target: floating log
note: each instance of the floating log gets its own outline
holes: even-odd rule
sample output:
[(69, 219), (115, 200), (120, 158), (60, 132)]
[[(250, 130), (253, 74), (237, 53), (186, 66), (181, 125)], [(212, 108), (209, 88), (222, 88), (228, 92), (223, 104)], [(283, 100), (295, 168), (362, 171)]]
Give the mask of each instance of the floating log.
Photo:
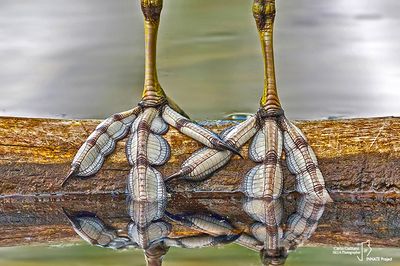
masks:
[[(125, 191), (125, 184), (129, 169), (124, 150), (125, 140), (118, 142), (116, 150), (106, 161), (102, 169), (96, 176), (84, 179), (72, 178), (65, 188), (61, 188), (61, 182), (67, 173), (76, 151), (99, 122), (98, 120), (68, 120), (1, 117), (0, 122), (0, 197), (9, 197), (20, 195), (37, 195), (83, 193), (95, 194), (108, 192), (121, 193)], [(347, 193), (349, 198), (369, 196), (378, 197), (400, 198), (400, 117), (309, 121), (300, 121), (295, 123), (302, 129), (316, 153), (329, 190), (335, 198), (335, 193)], [(247, 144), (242, 150), (244, 160), (235, 155), (229, 165), (205, 182), (193, 183), (178, 180), (171, 183), (171, 188), (177, 192), (221, 191), (228, 192), (238, 191), (242, 179), (246, 172), (255, 165), (247, 157)], [(171, 128), (166, 137), (172, 148), (171, 160), (159, 170), (167, 176), (177, 171), (181, 163), (193, 152), (201, 147), (201, 145)], [(203, 122), (203, 124), (218, 132), (235, 122), (229, 121)], [(294, 179), (285, 168), (286, 181), (285, 185), (288, 190), (293, 187)]]

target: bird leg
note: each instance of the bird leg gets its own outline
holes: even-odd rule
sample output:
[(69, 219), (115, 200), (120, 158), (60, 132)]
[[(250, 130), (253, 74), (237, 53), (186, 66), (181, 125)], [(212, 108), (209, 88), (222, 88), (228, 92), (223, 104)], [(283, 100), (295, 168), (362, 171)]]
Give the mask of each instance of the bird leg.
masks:
[(162, 88), (158, 80), (156, 61), (157, 39), (161, 12), (163, 5), (163, 0), (141, 0), (141, 7), (144, 17), (145, 48), (145, 78), (141, 104), (139, 105), (146, 106), (157, 106), (166, 103), (173, 109), (183, 116), (188, 118), (188, 116), (172, 99), (168, 97)]
[(166, 95), (159, 83), (157, 73), (156, 64), (156, 60), (157, 38), (161, 12), (163, 4), (163, 0), (141, 0), (141, 7), (144, 17), (145, 50), (145, 70), (144, 87), (142, 96), (142, 100), (139, 104), (145, 107), (154, 106), (158, 106), (166, 101)]
[[(259, 32), (264, 58), (265, 71), (264, 80), (264, 92), (261, 101), (261, 106), (266, 108), (261, 108), (256, 116), (260, 116), (262, 121), (265, 117), (283, 114), (277, 93), (276, 87), (274, 63), (273, 50), (273, 27), (275, 15), (275, 0), (255, 0), (253, 6), (253, 12)], [(201, 181), (208, 178), (228, 163), (233, 154), (228, 151), (218, 151), (208, 148), (204, 148), (191, 155), (182, 165), (180, 171), (167, 178), (168, 181), (178, 177), (181, 177), (189, 181)], [(222, 138), (238, 149), (254, 136), (257, 130), (264, 127), (264, 122), (255, 123), (255, 117), (251, 117), (243, 123), (231, 129), (229, 133), (221, 134)], [(261, 171), (265, 172), (267, 171), (279, 178), (281, 175), (279, 159), (270, 160), (269, 165), (265, 167), (260, 167), (259, 171), (254, 170), (251, 174), (250, 182), (257, 177), (256, 173)], [(262, 192), (264, 196), (267, 191), (273, 193), (272, 198), (279, 197), (281, 189), (282, 182), (279, 181), (273, 182), (269, 180)], [(260, 178), (265, 180), (264, 175)], [(272, 156), (274, 151), (270, 151)], [(278, 131), (276, 135), (281, 134)], [(271, 130), (276, 130), (276, 127)]]
[(258, 164), (245, 175), (242, 185), (242, 189), (245, 195), (249, 197), (278, 199), (281, 195), (283, 183), (283, 176), (281, 168), (282, 142), (283, 137), (282, 132), (277, 123), (277, 117), (282, 116), (283, 112), (278, 96), (275, 75), (274, 53), (273, 46), (273, 30), (276, 11), (275, 0), (254, 0), (252, 9), (259, 34), (262, 50), (264, 62), (264, 85), (263, 94), (260, 103), (261, 107), (257, 114), (259, 127), (260, 129), (254, 138), (249, 149), (249, 158)]
[(262, 97), (260, 103), (266, 113), (273, 114), (281, 110), (281, 105), (278, 96), (276, 85), (274, 57), (273, 40), (273, 33), (275, 17), (276, 13), (275, 0), (254, 0), (252, 11), (255, 19), (259, 34), (264, 60), (264, 88)]
[[(244, 180), (244, 191), (247, 196), (258, 197), (278, 198), (281, 194), (283, 177), (280, 165), (282, 150), (282, 145), (285, 152), (287, 165), (290, 172), (296, 176), (296, 190), (304, 194), (311, 196), (324, 202), (332, 201), (326, 189), (323, 177), (319, 168), (316, 156), (307, 141), (303, 133), (292, 123), (285, 117), (278, 96), (275, 75), (274, 53), (273, 46), (273, 33), (276, 10), (275, 0), (254, 0), (253, 5), (253, 12), (260, 38), (264, 61), (264, 88), (262, 97), (260, 103), (261, 107), (258, 113), (261, 131), (265, 134), (257, 134), (250, 146), (250, 158), (254, 161), (261, 164), (249, 171)], [(265, 156), (251, 156), (261, 152)], [(265, 189), (260, 189), (260, 185)], [(257, 158), (263, 158), (259, 161)]]
[(126, 151), (128, 160), (132, 167), (128, 180), (128, 191), (135, 200), (159, 200), (163, 195), (165, 191), (162, 174), (153, 167), (165, 164), (169, 160), (170, 154), (169, 145), (161, 135), (165, 134), (168, 130), (168, 124), (182, 133), (194, 139), (208, 147), (220, 150), (228, 150), (234, 153), (239, 153), (234, 146), (228, 144), (213, 132), (189, 120), (184, 111), (166, 95), (157, 78), (156, 59), (157, 36), (163, 2), (162, 0), (141, 0), (141, 7), (144, 17), (145, 43), (145, 72), (143, 94), (142, 99), (137, 107), (129, 111), (114, 115), (98, 126), (81, 147), (73, 160), (70, 172), (62, 182), (62, 187), (71, 176), (87, 177), (94, 175), (100, 170), (106, 157), (114, 151), (116, 142), (130, 134)]
[(161, 266), (163, 261), (164, 256), (166, 255), (169, 249), (170, 248), (162, 244), (159, 244), (155, 246), (145, 250), (145, 252), (144, 252), (147, 265), (148, 266)]
[(260, 256), (264, 265), (283, 265), (285, 261), (287, 252), (283, 246), (281, 241), (283, 233), (282, 224), (282, 219), (284, 211), (282, 198), (275, 200), (246, 198), (243, 207), (245, 211), (255, 222), (250, 227), (250, 231), (257, 240), (264, 244), (263, 248), (260, 252)]

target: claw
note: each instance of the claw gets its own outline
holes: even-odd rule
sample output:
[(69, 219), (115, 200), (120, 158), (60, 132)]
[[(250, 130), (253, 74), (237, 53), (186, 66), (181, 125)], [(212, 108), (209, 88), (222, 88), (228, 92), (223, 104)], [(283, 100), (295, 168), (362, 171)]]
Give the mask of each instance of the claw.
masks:
[(171, 213), (167, 211), (165, 211), (165, 216), (169, 219), (173, 221), (178, 222), (189, 227), (193, 226), (193, 223), (184, 215), (180, 215)]
[(237, 148), (228, 144), (223, 142), (220, 142), (216, 144), (217, 145), (215, 146), (221, 150), (226, 150), (230, 151), (235, 154), (239, 156), (239, 157), (243, 159), (243, 157)]
[(63, 212), (67, 217), (70, 222), (72, 222), (72, 213), (67, 210), (66, 208), (62, 207), (62, 210)]
[(241, 235), (241, 233), (237, 234), (225, 235), (215, 237), (215, 242), (217, 243), (224, 244), (228, 244), (233, 242), (237, 240)]
[(182, 175), (181, 171), (179, 172), (178, 172), (169, 176), (164, 179), (165, 184), (166, 183), (171, 181), (175, 179), (180, 177)]
[(78, 170), (76, 167), (72, 167), (74, 168), (71, 168), (67, 176), (65, 177), (64, 178), (61, 184), (61, 187), (64, 187), (69, 179), (70, 178), (75, 176)]

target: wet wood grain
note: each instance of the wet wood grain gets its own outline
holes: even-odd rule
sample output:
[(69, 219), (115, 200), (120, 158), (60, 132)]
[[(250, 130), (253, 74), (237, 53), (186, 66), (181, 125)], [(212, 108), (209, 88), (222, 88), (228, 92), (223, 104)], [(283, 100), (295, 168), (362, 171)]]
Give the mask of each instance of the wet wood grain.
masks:
[[(82, 180), (73, 178), (63, 190), (59, 184), (68, 171), (72, 158), (85, 139), (100, 121), (94, 120), (74, 120), (34, 119), (2, 117), (0, 121), (0, 196), (84, 193), (123, 192), (129, 168), (124, 152), (124, 141), (119, 142), (115, 153), (107, 159), (102, 169), (96, 176)], [(319, 159), (321, 169), (325, 177), (327, 188), (332, 192), (350, 192), (357, 193), (372, 192), (398, 196), (400, 189), (400, 118), (388, 117), (381, 118), (314, 121), (300, 121), (296, 124), (303, 130)], [(204, 191), (237, 191), (243, 176), (255, 164), (247, 158), (247, 145), (242, 149), (243, 159), (235, 156), (226, 168), (219, 172), (206, 182), (196, 183), (189, 183), (182, 181), (174, 181), (170, 186), (177, 192)], [(174, 129), (170, 129), (166, 137), (172, 148), (172, 156), (169, 162), (159, 170), (167, 176), (177, 171), (180, 165), (191, 153), (200, 148), (200, 144), (181, 134)], [(217, 132), (233, 123), (220, 121), (208, 123), (209, 127)], [(294, 179), (285, 168), (286, 181), (284, 186), (290, 190), (293, 186)]]
[[(66, 208), (70, 211), (92, 211), (107, 224), (122, 230), (122, 234), (126, 233), (126, 227), (130, 220), (127, 214), (125, 195), (71, 195), (61, 197), (29, 197), (0, 199), (0, 246), (10, 246), (34, 244), (51, 244), (76, 242), (81, 240), (73, 230), (63, 212), (61, 208)], [(355, 199), (349, 203), (346, 196), (337, 194), (335, 203), (327, 205), (315, 233), (305, 244), (309, 246), (355, 246), (359, 243), (370, 239), (373, 247), (400, 247), (400, 199)], [(234, 194), (228, 193), (202, 193), (191, 196), (178, 194), (169, 199), (166, 209), (171, 213), (184, 213), (188, 211), (206, 214), (212, 212), (229, 218), (230, 222), (238, 229), (248, 232), (253, 221), (242, 209), (244, 198), (238, 193)], [(194, 235), (201, 234), (190, 228), (175, 224), (167, 219), (173, 226), (171, 237)], [(289, 197), (284, 199), (284, 224), (289, 215), (295, 211), (296, 197)]]

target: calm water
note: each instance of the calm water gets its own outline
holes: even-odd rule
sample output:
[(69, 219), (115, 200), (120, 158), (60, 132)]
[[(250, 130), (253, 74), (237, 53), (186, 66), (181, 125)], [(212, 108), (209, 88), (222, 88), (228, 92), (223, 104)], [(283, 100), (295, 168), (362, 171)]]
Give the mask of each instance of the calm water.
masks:
[[(143, 82), (143, 42), (142, 17), (137, 0), (106, 1), (78, 0), (63, 1), (57, 0), (14, 1), (0, 0), (0, 96), (0, 115), (81, 118), (102, 118), (116, 112), (130, 108), (138, 102)], [(288, 115), (296, 119), (310, 119), (334, 116), (357, 117), (392, 115), (400, 115), (398, 100), (400, 96), (400, 16), (400, 2), (395, 0), (342, 0), (330, 1), (308, 0), (287, 1), (283, 0), (277, 2), (279, 8), (276, 26), (276, 37), (277, 73), (281, 99)], [(252, 1), (234, 0), (224, 1), (202, 0), (170, 0), (165, 2), (160, 33), (159, 58), (160, 79), (164, 89), (195, 119), (218, 118), (233, 112), (252, 112), (256, 110), (262, 87), (262, 62), (256, 30), (250, 9)]]
[[(261, 265), (259, 252), (266, 244), (272, 249), (274, 244), (280, 242), (285, 248), (290, 247), (285, 265), (347, 265), (400, 265), (400, 249), (378, 248), (376, 244), (391, 236), (398, 237), (398, 232), (395, 225), (386, 232), (367, 232), (376, 225), (358, 226), (364, 222), (363, 216), (353, 217), (354, 221), (337, 226), (351, 203), (344, 201), (339, 201), (334, 204), (322, 205), (304, 196), (300, 197), (286, 196), (274, 201), (246, 198), (236, 194), (211, 196), (189, 197), (175, 194), (167, 199), (149, 203), (132, 201), (123, 195), (81, 195), (58, 197), (0, 199), (0, 266), (95, 265), (121, 265), (143, 266), (145, 262), (142, 249), (150, 250), (156, 247), (167, 247), (162, 265)], [(359, 262), (356, 255), (334, 254), (334, 247), (295, 247), (307, 242), (312, 233), (313, 243), (330, 244), (335, 238), (331, 232), (341, 232), (371, 240), (372, 249), (367, 258), (383, 257), (390, 258), (390, 262)], [(103, 247), (119, 247), (120, 251), (91, 246), (82, 243), (77, 233), (82, 237), (94, 239)], [(356, 252), (360, 252), (360, 238), (347, 245)], [(372, 204), (360, 202), (360, 209), (367, 208)], [(276, 223), (277, 227), (269, 227), (269, 231), (263, 231), (267, 223), (271, 225)], [(373, 207), (369, 210), (372, 217), (379, 212)], [(345, 237), (347, 243), (352, 242), (351, 238)], [(303, 220), (307, 220), (307, 226), (303, 226)], [(283, 234), (276, 234), (281, 229)], [(369, 251), (365, 245), (365, 253)], [(325, 208), (325, 214), (320, 217)], [(266, 235), (268, 240), (265, 244)]]
[[(73, 245), (75, 246), (57, 247), (32, 247), (10, 248), (0, 249), (0, 265), (9, 266), (87, 266), (125, 266), (129, 265), (134, 266), (145, 266), (142, 252), (138, 251), (117, 251), (105, 250), (84, 245)], [(162, 265), (169, 266), (201, 266), (205, 265), (210, 266), (256, 266), (260, 265), (258, 255), (241, 247), (231, 245), (226, 247), (217, 249), (207, 248), (200, 250), (194, 250), (172, 249)], [(377, 265), (396, 266), (400, 265), (400, 256), (395, 249), (384, 249), (376, 250), (375, 253), (384, 256), (393, 257), (395, 261), (386, 263), (372, 262), (358, 262), (354, 256), (342, 256), (332, 255), (332, 248), (300, 248), (289, 257), (285, 266), (318, 266), (322, 265), (329, 266)]]

